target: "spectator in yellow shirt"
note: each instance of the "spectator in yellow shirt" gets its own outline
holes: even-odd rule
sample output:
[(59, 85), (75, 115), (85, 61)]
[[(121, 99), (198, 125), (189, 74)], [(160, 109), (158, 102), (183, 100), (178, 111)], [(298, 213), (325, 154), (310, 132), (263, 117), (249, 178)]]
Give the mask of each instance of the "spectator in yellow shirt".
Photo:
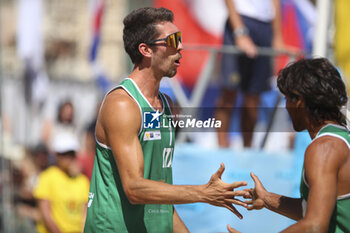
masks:
[(79, 146), (78, 140), (73, 136), (66, 133), (62, 133), (54, 137), (53, 148), (57, 156), (57, 164), (48, 168), (39, 175), (38, 182), (34, 190), (34, 196), (37, 200), (40, 212), (43, 220), (37, 223), (37, 229), (38, 233), (44, 233), (48, 232), (55, 233), (68, 233), (82, 232), (84, 224), (86, 212), (86, 206), (88, 198), (89, 188), (89, 183), (88, 179), (77, 171), (75, 164), (76, 154), (78, 150)]

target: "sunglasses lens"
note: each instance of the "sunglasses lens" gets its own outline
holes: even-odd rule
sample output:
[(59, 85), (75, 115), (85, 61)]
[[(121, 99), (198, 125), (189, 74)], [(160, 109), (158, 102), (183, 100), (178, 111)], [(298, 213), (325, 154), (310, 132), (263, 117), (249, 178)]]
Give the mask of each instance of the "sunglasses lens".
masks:
[(167, 41), (167, 45), (173, 47), (173, 48), (177, 48), (180, 41), (182, 44), (181, 32), (177, 32), (177, 33), (172, 34), (168, 36)]
[(179, 40), (182, 44), (182, 33), (180, 32), (178, 33), (179, 37)]
[(175, 34), (176, 38), (176, 43), (177, 47), (176, 45), (177, 48), (180, 41), (182, 44), (182, 36), (181, 32), (178, 32)]
[(167, 43), (168, 41), (168, 46), (176, 48), (177, 46), (176, 45), (176, 41), (175, 34), (170, 35), (168, 36), (168, 40)]

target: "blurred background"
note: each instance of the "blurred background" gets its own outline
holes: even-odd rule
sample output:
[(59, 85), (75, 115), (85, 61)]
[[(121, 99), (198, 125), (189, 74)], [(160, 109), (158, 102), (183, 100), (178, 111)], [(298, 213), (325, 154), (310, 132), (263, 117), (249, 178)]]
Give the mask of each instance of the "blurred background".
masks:
[[(180, 108), (190, 108), (193, 113), (206, 119), (212, 117), (220, 91), (220, 66), (223, 53), (241, 54), (240, 50), (233, 46), (222, 47), (224, 27), (228, 14), (224, 0), (128, 0), (0, 0), (0, 160), (1, 164), (0, 183), (0, 214), (1, 222), (0, 232), (35, 232), (35, 223), (40, 218), (32, 192), (37, 176), (46, 168), (56, 162), (51, 146), (53, 134), (66, 129), (78, 138), (80, 147), (77, 157), (77, 167), (87, 177), (91, 176), (94, 153), (94, 126), (100, 103), (107, 91), (129, 75), (133, 66), (124, 50), (122, 37), (123, 19), (131, 10), (145, 6), (166, 7), (174, 12), (176, 25), (182, 31), (184, 48), (181, 65), (175, 78), (162, 80), (161, 90), (171, 96)], [(284, 107), (284, 103), (276, 87), (275, 73), (289, 62), (303, 56), (322, 56), (328, 58), (337, 65), (346, 83), (350, 77), (350, 36), (347, 14), (350, 9), (350, 3), (346, 0), (281, 0), (281, 32), (285, 47), (279, 50), (262, 47), (258, 47), (258, 55), (272, 58), (274, 71), (270, 81), (271, 89), (261, 95), (258, 120), (253, 135), (253, 144), (249, 147), (244, 147), (239, 122), (239, 110), (233, 112), (228, 133), (230, 145), (225, 148), (219, 147), (216, 132), (178, 132), (173, 165), (174, 184), (205, 184), (223, 161), (227, 167), (222, 179), (227, 182), (246, 180), (250, 188), (254, 186), (248, 172), (254, 171), (260, 178), (268, 190), (297, 198), (304, 150), (311, 141), (307, 133), (294, 133)], [(248, 212), (238, 207), (245, 220), (238, 220), (230, 211), (204, 204), (176, 205), (179, 214), (191, 232), (226, 232), (227, 223), (243, 232), (277, 232), (294, 222), (265, 210)], [(242, 101), (239, 95), (235, 103), (238, 110)], [(197, 111), (202, 108), (209, 108), (201, 116)]]

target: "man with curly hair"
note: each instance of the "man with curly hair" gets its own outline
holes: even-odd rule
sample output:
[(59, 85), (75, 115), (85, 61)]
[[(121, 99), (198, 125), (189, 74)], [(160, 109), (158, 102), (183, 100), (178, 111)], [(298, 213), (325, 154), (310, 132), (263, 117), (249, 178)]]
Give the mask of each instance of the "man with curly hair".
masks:
[[(282, 232), (338, 232), (350, 232), (350, 139), (349, 130), (346, 125), (346, 119), (340, 110), (348, 101), (345, 86), (337, 69), (325, 58), (300, 60), (280, 71), (277, 81), (278, 89), (286, 96), (286, 108), (292, 120), (293, 126), (296, 131), (307, 129), (312, 140), (305, 153), (300, 189), (301, 198), (292, 198), (268, 192), (255, 174), (250, 173), (255, 183), (255, 188), (250, 190), (250, 200), (246, 201), (248, 210), (266, 208), (297, 221)], [(229, 232), (237, 232), (229, 226), (228, 226)]]

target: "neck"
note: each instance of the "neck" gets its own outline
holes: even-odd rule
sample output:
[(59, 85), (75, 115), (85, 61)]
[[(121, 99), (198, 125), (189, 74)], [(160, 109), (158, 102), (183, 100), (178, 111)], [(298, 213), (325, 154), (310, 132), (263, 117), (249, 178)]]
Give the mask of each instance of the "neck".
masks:
[(314, 139), (319, 131), (320, 131), (320, 129), (328, 124), (331, 124), (340, 125), (340, 124), (334, 121), (325, 121), (319, 124), (309, 124), (309, 127), (308, 125), (307, 129), (312, 140), (313, 139)]
[(64, 173), (68, 176), (70, 176), (70, 174), (69, 169), (64, 167), (59, 164), (57, 164), (57, 168), (58, 168)]
[(158, 99), (160, 83), (162, 77), (155, 75), (155, 74), (151, 69), (147, 68), (143, 68), (139, 66), (135, 66), (134, 70), (132, 72), (129, 77), (136, 83), (142, 93), (147, 99), (150, 103), (151, 103)]

